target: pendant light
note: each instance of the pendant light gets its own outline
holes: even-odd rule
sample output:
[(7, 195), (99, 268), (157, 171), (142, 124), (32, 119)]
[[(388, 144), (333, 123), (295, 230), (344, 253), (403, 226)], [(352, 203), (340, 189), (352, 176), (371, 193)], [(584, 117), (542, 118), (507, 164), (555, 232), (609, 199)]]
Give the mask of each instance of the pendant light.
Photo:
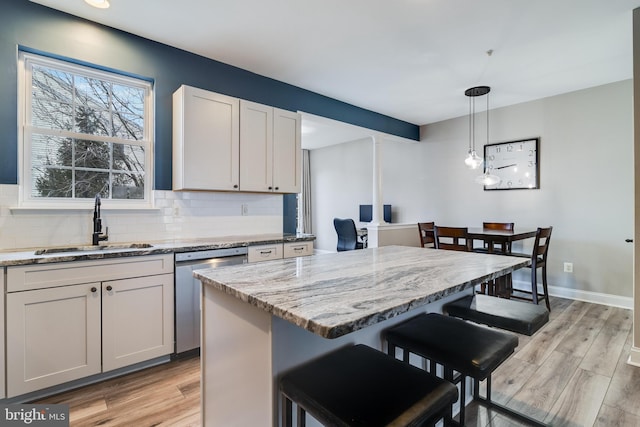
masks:
[(475, 101), (477, 97), (487, 95), (487, 109), (486, 113), (487, 119), (487, 143), (488, 141), (488, 127), (489, 121), (488, 116), (489, 112), (488, 109), (489, 103), (488, 94), (490, 91), (490, 86), (479, 86), (470, 88), (465, 91), (465, 95), (469, 98), (469, 144), (468, 155), (464, 163), (471, 169), (478, 169), (483, 163), (483, 159), (477, 154), (475, 146)]

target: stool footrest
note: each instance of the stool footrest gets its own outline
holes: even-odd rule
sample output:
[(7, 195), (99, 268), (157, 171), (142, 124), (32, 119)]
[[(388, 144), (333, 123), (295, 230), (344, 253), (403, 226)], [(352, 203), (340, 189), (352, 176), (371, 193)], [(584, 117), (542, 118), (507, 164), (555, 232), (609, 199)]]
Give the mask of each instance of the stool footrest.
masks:
[(474, 400), (487, 407), (493, 409), (506, 415), (514, 418), (527, 424), (528, 425), (540, 427), (551, 427), (551, 425), (544, 423), (529, 416), (497, 403), (493, 401), (487, 399), (483, 397), (475, 397)]

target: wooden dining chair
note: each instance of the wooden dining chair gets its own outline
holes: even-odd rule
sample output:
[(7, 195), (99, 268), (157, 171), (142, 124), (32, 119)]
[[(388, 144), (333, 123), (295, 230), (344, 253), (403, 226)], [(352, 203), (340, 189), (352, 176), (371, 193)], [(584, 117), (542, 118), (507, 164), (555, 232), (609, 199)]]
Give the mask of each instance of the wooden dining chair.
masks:
[(431, 248), (435, 247), (434, 226), (434, 222), (423, 222), (418, 224), (419, 233), (420, 237), (421, 247), (427, 247)]
[[(483, 222), (483, 229), (491, 230), (495, 230), (514, 231), (514, 222)], [(511, 242), (507, 242), (503, 243), (500, 243), (498, 247), (494, 245), (493, 252), (507, 253), (511, 253)], [(484, 242), (484, 248), (488, 251), (488, 242)]]
[(434, 243), (436, 249), (441, 249), (461, 251), (471, 251), (471, 240), (467, 237), (468, 227), (448, 227), (434, 226)]
[[(539, 228), (538, 227), (531, 255), (521, 254), (515, 254), (518, 256), (531, 256), (531, 265), (526, 268), (531, 268), (531, 291), (523, 290), (519, 290), (511, 289), (511, 298), (529, 300), (535, 304), (538, 304), (541, 299), (545, 300), (547, 308), (550, 312), (550, 306), (547, 282), (547, 271), (546, 264), (551, 235), (553, 227)], [(543, 293), (538, 293), (537, 278), (537, 269), (541, 269)], [(523, 293), (530, 295), (530, 298), (518, 294)]]

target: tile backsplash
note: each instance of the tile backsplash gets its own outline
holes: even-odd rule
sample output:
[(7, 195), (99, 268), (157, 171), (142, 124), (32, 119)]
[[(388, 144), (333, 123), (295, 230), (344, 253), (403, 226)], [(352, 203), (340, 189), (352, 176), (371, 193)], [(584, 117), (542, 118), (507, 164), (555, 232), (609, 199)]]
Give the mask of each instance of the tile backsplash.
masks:
[[(109, 243), (166, 241), (213, 237), (282, 233), (282, 195), (243, 193), (187, 192), (161, 191), (153, 191), (155, 209), (148, 210), (110, 210), (105, 208), (102, 212), (103, 228), (109, 227)], [(92, 210), (35, 210), (25, 210), (11, 209), (18, 206), (19, 185), (0, 185), (0, 250), (69, 245), (86, 245), (91, 243), (92, 221)]]

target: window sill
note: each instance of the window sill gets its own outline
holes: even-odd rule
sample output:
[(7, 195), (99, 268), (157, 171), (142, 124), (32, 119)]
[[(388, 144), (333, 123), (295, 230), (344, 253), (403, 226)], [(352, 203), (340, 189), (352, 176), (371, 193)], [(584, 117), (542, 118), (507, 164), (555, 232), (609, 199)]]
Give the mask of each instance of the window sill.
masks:
[[(18, 206), (9, 208), (12, 214), (15, 213), (21, 214), (55, 212), (90, 212), (94, 210), (93, 206), (88, 206), (84, 207), (80, 206)], [(152, 207), (141, 207), (119, 206), (108, 207), (103, 205), (101, 208), (101, 212), (106, 212), (110, 211), (117, 212), (160, 212), (162, 208)]]

